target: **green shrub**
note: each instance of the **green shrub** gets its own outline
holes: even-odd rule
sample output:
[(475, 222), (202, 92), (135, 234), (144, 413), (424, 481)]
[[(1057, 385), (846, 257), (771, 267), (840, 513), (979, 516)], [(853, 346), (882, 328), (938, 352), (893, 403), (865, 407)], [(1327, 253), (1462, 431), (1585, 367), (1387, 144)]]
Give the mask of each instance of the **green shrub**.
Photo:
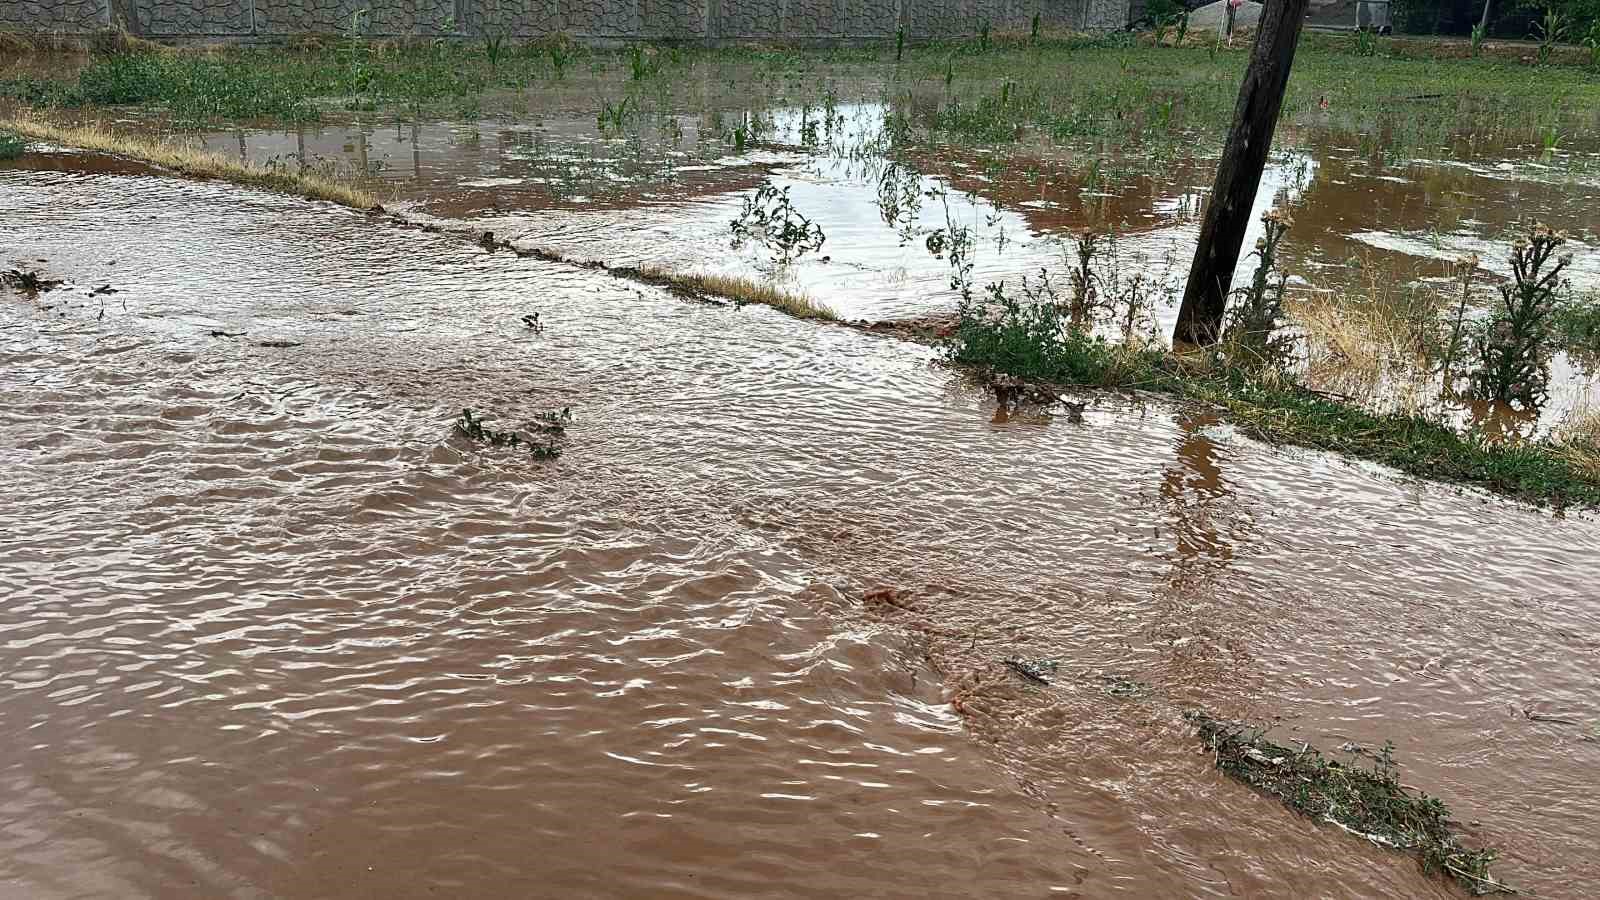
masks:
[(15, 159), (23, 153), (26, 147), (26, 141), (19, 135), (12, 132), (0, 130), (0, 161)]

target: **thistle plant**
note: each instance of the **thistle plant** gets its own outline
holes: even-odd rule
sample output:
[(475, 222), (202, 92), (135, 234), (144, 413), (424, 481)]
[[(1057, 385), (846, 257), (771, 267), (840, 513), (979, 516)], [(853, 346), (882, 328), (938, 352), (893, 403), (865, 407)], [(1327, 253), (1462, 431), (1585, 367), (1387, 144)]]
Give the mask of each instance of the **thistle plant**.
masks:
[(1555, 350), (1553, 315), (1568, 284), (1561, 274), (1573, 263), (1571, 253), (1557, 253), (1567, 240), (1566, 232), (1555, 231), (1543, 223), (1534, 225), (1525, 237), (1513, 241), (1508, 259), (1513, 275), (1511, 282), (1499, 286), (1500, 302), (1481, 324), (1473, 340), (1479, 367), (1470, 375), (1473, 392), (1480, 398), (1536, 409), (1548, 395), (1551, 359)]
[(1278, 266), (1277, 257), (1282, 241), (1293, 225), (1293, 217), (1287, 212), (1274, 207), (1263, 214), (1264, 235), (1257, 241), (1253, 255), (1259, 258), (1250, 285), (1238, 293), (1229, 315), (1229, 321), (1224, 332), (1224, 342), (1234, 360), (1242, 363), (1277, 365), (1286, 361), (1292, 349), (1293, 338), (1278, 331), (1285, 317), (1284, 306), (1287, 276)]

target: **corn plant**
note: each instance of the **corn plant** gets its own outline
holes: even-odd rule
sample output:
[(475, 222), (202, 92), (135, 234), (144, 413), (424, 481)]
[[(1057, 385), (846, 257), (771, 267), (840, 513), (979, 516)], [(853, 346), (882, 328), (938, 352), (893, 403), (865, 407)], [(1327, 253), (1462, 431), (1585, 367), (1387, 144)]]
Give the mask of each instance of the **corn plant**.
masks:
[(1567, 39), (1570, 23), (1568, 17), (1556, 8), (1552, 6), (1547, 8), (1543, 17), (1534, 23), (1533, 34), (1538, 40), (1537, 60), (1541, 66), (1548, 63), (1558, 45)]

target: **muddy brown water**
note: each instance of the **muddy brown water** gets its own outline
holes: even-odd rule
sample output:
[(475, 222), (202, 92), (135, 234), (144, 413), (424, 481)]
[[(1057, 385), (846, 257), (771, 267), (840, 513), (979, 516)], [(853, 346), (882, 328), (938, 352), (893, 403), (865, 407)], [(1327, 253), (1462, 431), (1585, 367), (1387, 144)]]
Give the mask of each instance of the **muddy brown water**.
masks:
[[(1041, 414), (1005, 416), (920, 347), (764, 311), (687, 305), (655, 289), (373, 222), (349, 210), (246, 190), (65, 164), (0, 171), (4, 264), (25, 261), (72, 282), (37, 299), (0, 295), (0, 661), (1, 895), (21, 897), (598, 897), (1453, 896), (1404, 857), (1296, 816), (1215, 772), (1180, 714), (1189, 707), (1276, 724), (1280, 742), (1395, 744), (1405, 781), (1450, 804), (1469, 839), (1504, 849), (1496, 874), (1534, 896), (1582, 898), (1596, 881), (1600, 527), (1318, 454), (1261, 446), (1164, 404), (1097, 397), (1079, 424)], [(565, 456), (552, 462), (470, 444), (450, 427), (464, 405), (511, 426), (559, 406), (574, 410)], [(1054, 685), (1023, 683), (1002, 664), (1011, 655), (1058, 661)], [(535, 336), (518, 319), (536, 310), (546, 330)]]

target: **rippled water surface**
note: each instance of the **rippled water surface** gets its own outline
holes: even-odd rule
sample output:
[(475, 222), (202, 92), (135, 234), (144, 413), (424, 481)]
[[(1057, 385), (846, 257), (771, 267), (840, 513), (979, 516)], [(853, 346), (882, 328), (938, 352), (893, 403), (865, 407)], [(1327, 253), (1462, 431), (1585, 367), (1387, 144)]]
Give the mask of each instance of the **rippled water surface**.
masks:
[[(1405, 781), (1449, 803), (1469, 839), (1504, 849), (1497, 875), (1536, 896), (1581, 898), (1596, 881), (1600, 530), (1588, 516), (1559, 517), (1317, 454), (1264, 447), (1162, 404), (1098, 397), (1081, 422), (1003, 414), (920, 348), (770, 312), (688, 305), (650, 288), (391, 226), (346, 210), (227, 187), (93, 168), (58, 156), (51, 165), (0, 171), (1, 265), (28, 262), (70, 282), (37, 298), (0, 294), (0, 673), (1, 885), (14, 897), (588, 897), (1453, 896), (1412, 862), (1296, 816), (1216, 773), (1180, 714), (1191, 707), (1278, 724), (1280, 741), (1396, 743)], [(573, 409), (565, 455), (553, 462), (471, 444), (450, 426), (465, 406), (513, 427), (561, 406)], [(1023, 683), (1001, 661), (1013, 654), (1059, 661), (1053, 686)]]

